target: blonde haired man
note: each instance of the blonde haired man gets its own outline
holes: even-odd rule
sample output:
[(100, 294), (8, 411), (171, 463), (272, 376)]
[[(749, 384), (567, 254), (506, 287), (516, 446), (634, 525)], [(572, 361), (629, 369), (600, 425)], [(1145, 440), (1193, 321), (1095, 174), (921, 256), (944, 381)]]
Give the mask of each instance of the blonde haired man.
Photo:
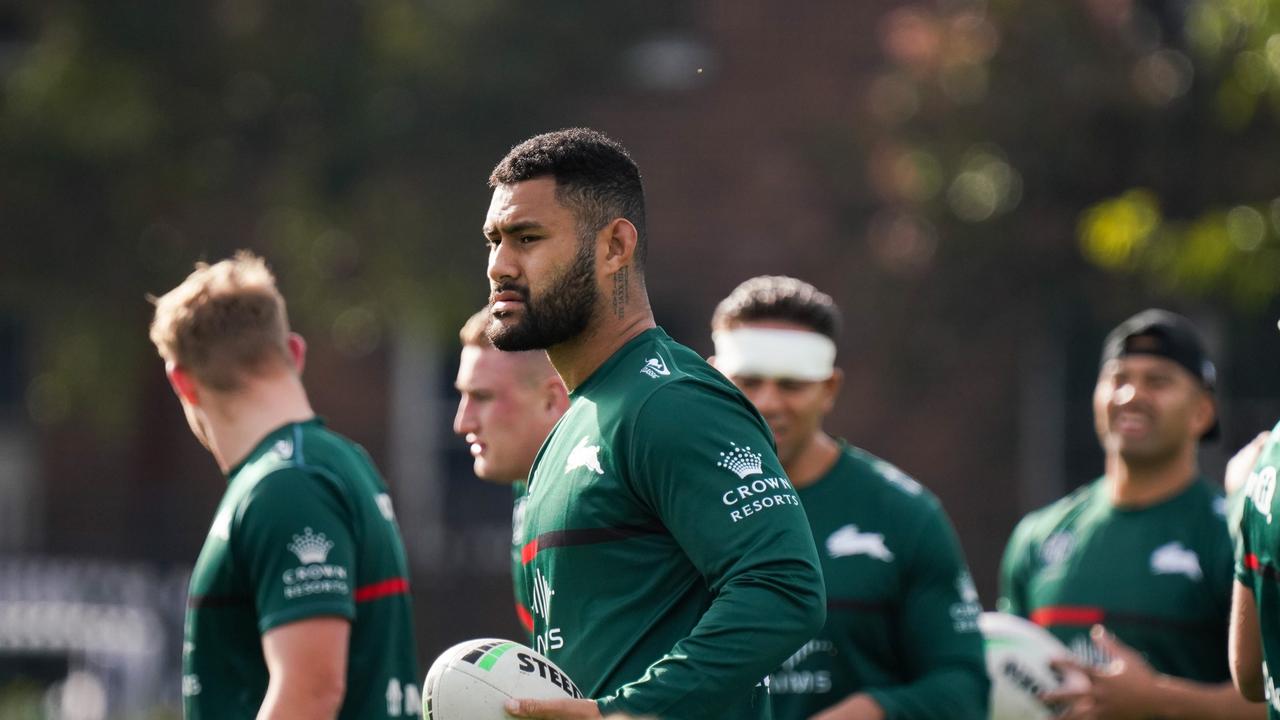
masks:
[[(485, 335), (492, 318), (487, 307), (472, 315), (458, 333), (463, 346), (455, 386), (461, 396), (453, 424), (454, 432), (463, 437), (474, 460), (473, 466), (476, 476), (487, 481), (511, 485), (513, 492), (511, 564), (514, 579), (521, 575), (521, 541), (528, 474), (540, 446), (569, 405), (567, 390), (543, 351), (506, 352), (496, 349)], [(528, 633), (533, 631), (532, 608), (521, 583), (515, 582), (515, 609), (522, 626)]]
[(200, 262), (183, 283), (158, 299), (150, 334), (194, 434), (210, 452), (229, 481), (191, 578), (185, 627), (183, 669), (184, 710), (187, 718), (385, 718), (418, 715), (420, 705), (405, 554), (386, 487), (362, 448), (326, 429), (314, 414), (300, 376), (305, 355), (305, 341), (289, 329), (285, 303), (264, 260), (244, 251), (211, 266)]

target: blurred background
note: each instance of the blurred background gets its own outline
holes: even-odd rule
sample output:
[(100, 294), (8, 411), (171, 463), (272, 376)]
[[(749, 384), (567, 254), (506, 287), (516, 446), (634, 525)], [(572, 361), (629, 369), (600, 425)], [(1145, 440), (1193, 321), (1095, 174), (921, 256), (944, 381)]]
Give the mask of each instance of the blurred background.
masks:
[(0, 718), (170, 718), (178, 714), (180, 634), (186, 580), (225, 482), (188, 430), (147, 339), (148, 295), (174, 287), (199, 259), (217, 260), (244, 246), (265, 254), (279, 275), (295, 326), (312, 343), (306, 379), (317, 410), (370, 451), (391, 482), (412, 564), (423, 667), (446, 645), (474, 636), (518, 636), (508, 573), (510, 493), (474, 479), (463, 443), (451, 435), (458, 327), (487, 297), (481, 234), (489, 170), (511, 145), (537, 132), (580, 124), (601, 128), (628, 146), (646, 178), (651, 235), (648, 283), (658, 321), (678, 340), (709, 354), (708, 319), (716, 302), (747, 276), (794, 274), (833, 294), (847, 317), (839, 361), (849, 379), (829, 429), (899, 465), (940, 495), (960, 534), (985, 605), (994, 605), (998, 557), (1017, 518), (1101, 473), (1089, 402), (1102, 338), (1116, 322), (1152, 304), (1186, 313), (1201, 326), (1219, 363), (1223, 441), (1202, 448), (1205, 473), (1218, 478), (1227, 456), (1280, 415), (1280, 332), (1280, 0), (806, 0), (498, 2), (494, 0), (127, 0), (6, 0), (0, 3)]

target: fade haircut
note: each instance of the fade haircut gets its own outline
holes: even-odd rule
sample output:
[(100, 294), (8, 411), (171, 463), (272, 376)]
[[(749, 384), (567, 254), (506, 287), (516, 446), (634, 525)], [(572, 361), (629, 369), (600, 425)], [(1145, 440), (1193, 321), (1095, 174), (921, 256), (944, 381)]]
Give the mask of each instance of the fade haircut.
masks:
[(217, 391), (227, 392), (239, 389), (247, 375), (262, 375), (277, 368), (292, 366), (287, 340), (289, 329), (284, 298), (277, 289), (275, 278), (262, 258), (242, 249), (232, 258), (213, 264), (197, 263), (194, 270), (180, 285), (158, 298), (150, 297), (156, 308), (150, 331), (150, 338), (162, 358), (188, 371), (202, 384)]
[(830, 296), (806, 282), (787, 276), (758, 276), (743, 282), (719, 303), (712, 316), (712, 330), (727, 329), (742, 323), (770, 320), (793, 322), (837, 342), (842, 322), (840, 311)]
[(636, 259), (638, 268), (643, 268), (647, 250), (644, 192), (639, 169), (622, 145), (599, 131), (583, 128), (569, 128), (535, 136), (513, 147), (495, 167), (489, 178), (490, 187), (512, 184), (541, 177), (551, 176), (556, 182), (555, 199), (575, 213), (578, 236), (584, 240), (620, 216), (630, 221), (637, 231)]

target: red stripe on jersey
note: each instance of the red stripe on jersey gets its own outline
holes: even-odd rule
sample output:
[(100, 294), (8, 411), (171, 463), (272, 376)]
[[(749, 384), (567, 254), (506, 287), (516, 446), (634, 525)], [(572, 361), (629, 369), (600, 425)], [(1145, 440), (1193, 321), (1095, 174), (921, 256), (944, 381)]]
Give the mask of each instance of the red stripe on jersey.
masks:
[(1250, 553), (1245, 556), (1245, 564), (1247, 568), (1252, 571), (1256, 571), (1260, 568), (1261, 564), (1257, 556), (1252, 553)]
[(535, 537), (535, 539), (524, 545), (521, 551), (521, 558), (522, 564), (528, 564), (536, 555), (538, 551), (538, 541)]
[(406, 594), (410, 588), (407, 579), (396, 577), (361, 587), (356, 589), (354, 596), (356, 603), (367, 602), (394, 595)]
[(1038, 609), (1031, 613), (1030, 619), (1038, 625), (1046, 627), (1054, 625), (1091, 625), (1103, 622), (1104, 612), (1101, 608), (1073, 606), (1051, 606)]
[(518, 602), (515, 605), (517, 615), (521, 625), (527, 631), (532, 633), (534, 629), (534, 620), (528, 609)]

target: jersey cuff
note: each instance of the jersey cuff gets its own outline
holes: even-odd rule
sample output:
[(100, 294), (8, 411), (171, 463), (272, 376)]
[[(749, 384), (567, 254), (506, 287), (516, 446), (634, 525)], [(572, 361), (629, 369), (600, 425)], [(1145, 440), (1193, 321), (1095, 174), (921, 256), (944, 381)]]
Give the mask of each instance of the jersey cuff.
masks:
[(879, 705), (883, 713), (884, 720), (896, 720), (902, 717), (900, 707), (893, 698), (892, 693), (887, 691), (887, 689), (869, 688), (863, 691)]
[(324, 602), (314, 603), (288, 608), (262, 616), (258, 621), (259, 634), (263, 634), (272, 629), (289, 623), (321, 616), (338, 616), (350, 621), (354, 620), (355, 615), (353, 602), (348, 601), (335, 600)]

